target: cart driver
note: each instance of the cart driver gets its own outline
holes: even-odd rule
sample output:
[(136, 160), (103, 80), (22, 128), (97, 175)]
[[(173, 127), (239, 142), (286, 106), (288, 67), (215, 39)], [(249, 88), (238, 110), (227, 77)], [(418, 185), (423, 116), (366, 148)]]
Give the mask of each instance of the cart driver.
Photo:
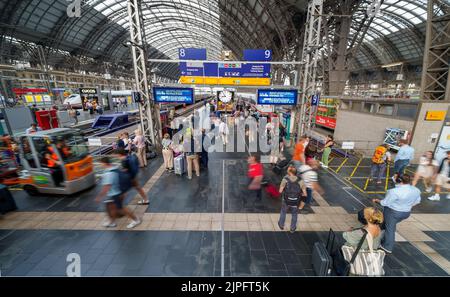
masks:
[(61, 168), (60, 167), (61, 163), (57, 158), (55, 159), (56, 154), (49, 152), (51, 151), (46, 151), (44, 157), (44, 166), (49, 167), (47, 168), (51, 169), (51, 174), (56, 186), (59, 187), (61, 182), (63, 181), (63, 177)]
[(71, 151), (69, 147), (66, 144), (64, 140), (59, 140), (56, 145), (57, 148), (63, 158), (63, 159), (67, 159), (71, 155)]

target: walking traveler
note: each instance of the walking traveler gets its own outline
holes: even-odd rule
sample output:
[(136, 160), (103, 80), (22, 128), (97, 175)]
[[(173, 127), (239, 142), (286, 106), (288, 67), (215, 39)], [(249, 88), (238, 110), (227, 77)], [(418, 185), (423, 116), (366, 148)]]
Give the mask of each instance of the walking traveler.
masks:
[(140, 129), (136, 129), (138, 130), (135, 130), (135, 137), (133, 141), (133, 143), (137, 149), (137, 153), (136, 154), (139, 161), (139, 165), (141, 168), (146, 167), (148, 163), (147, 164), (146, 148), (145, 139)]
[(282, 204), (281, 209), (278, 225), (281, 230), (284, 230), (285, 221), (287, 212), (291, 212), (292, 216), (291, 221), (290, 232), (292, 233), (296, 231), (297, 225), (298, 213), (298, 209), (300, 205), (301, 198), (306, 196), (306, 190), (301, 180), (297, 176), (297, 171), (294, 166), (290, 166), (287, 171), (287, 175), (283, 179), (280, 185), (279, 192), (283, 194)]
[(173, 171), (174, 164), (174, 154), (172, 145), (172, 141), (169, 134), (167, 133), (166, 133), (162, 141), (162, 152), (164, 161), (165, 169), (169, 171)]
[(411, 179), (409, 175), (406, 174), (398, 177), (396, 182), (400, 185), (394, 188), (389, 190), (383, 200), (377, 199), (373, 199), (374, 203), (378, 203), (384, 207), (383, 213), (384, 217), (384, 223), (385, 235), (380, 248), (382, 249), (387, 253), (392, 253), (395, 242), (396, 225), (410, 216), (412, 207), (420, 203), (421, 199), (421, 193), (419, 189), (411, 185)]

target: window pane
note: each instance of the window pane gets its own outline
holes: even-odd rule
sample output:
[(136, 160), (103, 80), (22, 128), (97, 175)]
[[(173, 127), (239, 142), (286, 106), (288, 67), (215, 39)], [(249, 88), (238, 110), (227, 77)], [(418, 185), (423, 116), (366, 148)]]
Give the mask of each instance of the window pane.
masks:
[(415, 119), (418, 107), (417, 105), (407, 104), (399, 104), (398, 107), (397, 116), (400, 117), (411, 119)]

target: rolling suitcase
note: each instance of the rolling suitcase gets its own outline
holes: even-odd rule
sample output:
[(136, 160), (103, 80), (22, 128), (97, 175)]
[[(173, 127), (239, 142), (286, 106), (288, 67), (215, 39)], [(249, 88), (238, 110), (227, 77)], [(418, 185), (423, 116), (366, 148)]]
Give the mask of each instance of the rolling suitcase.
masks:
[(312, 263), (313, 269), (316, 275), (319, 276), (327, 276), (331, 275), (332, 267), (332, 259), (327, 250), (325, 245), (321, 242), (316, 242), (313, 247), (312, 258)]
[(10, 192), (6, 186), (0, 184), (0, 214), (5, 214), (8, 212), (17, 210), (17, 207), (15, 202)]
[(184, 154), (182, 154), (174, 158), (174, 171), (176, 175), (180, 175), (181, 176), (185, 173), (186, 169), (186, 160)]
[[(331, 229), (328, 236), (327, 244), (326, 245), (322, 242), (315, 242), (313, 247), (312, 256), (312, 264), (314, 272), (318, 276), (331, 276), (333, 269), (333, 262), (332, 258), (330, 254), (330, 245), (332, 248), (334, 241), (334, 234)], [(331, 238), (333, 242), (330, 243)]]

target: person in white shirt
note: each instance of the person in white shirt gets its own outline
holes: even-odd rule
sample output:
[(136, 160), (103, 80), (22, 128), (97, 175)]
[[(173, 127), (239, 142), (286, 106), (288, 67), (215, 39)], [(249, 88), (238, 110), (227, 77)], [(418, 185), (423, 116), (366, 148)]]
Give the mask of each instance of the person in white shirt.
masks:
[(312, 159), (307, 161), (305, 165), (301, 165), (298, 173), (303, 181), (306, 187), (306, 191), (307, 195), (305, 203), (302, 201), (299, 209), (303, 211), (305, 204), (311, 204), (313, 197), (313, 191), (323, 194), (323, 190), (319, 184), (317, 171), (319, 168), (319, 161)]
[(219, 132), (221, 136), (223, 144), (225, 144), (225, 146), (228, 142), (229, 129), (227, 123), (223, 121), (220, 121), (219, 128)]
[[(443, 159), (440, 165), (436, 175), (434, 176), (436, 189), (435, 190), (436, 194), (428, 198), (429, 200), (434, 201), (439, 201), (440, 199), (441, 188), (443, 187), (447, 189), (447, 190), (450, 189), (450, 151), (447, 151), (447, 157)], [(447, 194), (446, 198), (450, 200), (450, 194)]]
[(39, 127), (38, 127), (36, 123), (32, 123), (30, 127), (26, 129), (26, 134), (32, 134), (43, 130)]
[(428, 150), (425, 154), (420, 157), (419, 164), (412, 183), (415, 187), (419, 180), (422, 179), (425, 187), (426, 192), (429, 193), (432, 191), (432, 184), (431, 184), (433, 177), (437, 174), (437, 170), (440, 164), (433, 158), (433, 152)]

